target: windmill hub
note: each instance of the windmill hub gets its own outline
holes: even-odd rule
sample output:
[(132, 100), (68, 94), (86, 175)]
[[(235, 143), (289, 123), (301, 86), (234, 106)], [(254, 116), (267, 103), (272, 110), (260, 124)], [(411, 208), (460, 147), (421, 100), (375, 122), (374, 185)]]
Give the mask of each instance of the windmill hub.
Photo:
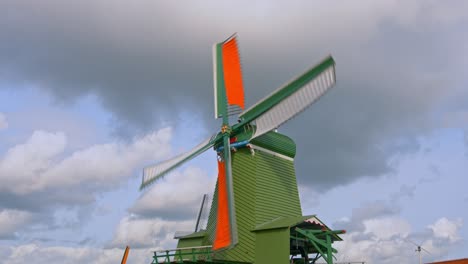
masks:
[(230, 126), (226, 124), (224, 124), (221, 128), (221, 133), (224, 134), (228, 134), (228, 136), (231, 132), (232, 131)]

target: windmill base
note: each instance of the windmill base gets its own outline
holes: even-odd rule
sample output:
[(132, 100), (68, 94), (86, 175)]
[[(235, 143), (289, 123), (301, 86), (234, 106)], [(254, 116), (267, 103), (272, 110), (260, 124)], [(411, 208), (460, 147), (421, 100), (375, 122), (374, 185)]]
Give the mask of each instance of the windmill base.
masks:
[(184, 263), (229, 264), (241, 264), (254, 263), (258, 264), (291, 263), (308, 263), (312, 264), (319, 260), (324, 261), (328, 264), (333, 264), (333, 254), (337, 252), (332, 246), (332, 242), (342, 240), (337, 236), (346, 232), (343, 230), (338, 230), (334, 231), (325, 226), (319, 219), (314, 216), (305, 216), (301, 217), (281, 217), (258, 226), (251, 230), (255, 235), (255, 262), (232, 261), (223, 259), (218, 259), (220, 253), (212, 250), (212, 245), (203, 245), (206, 240), (207, 232), (204, 230), (186, 236), (180, 237), (177, 249), (156, 251), (154, 254), (152, 264), (171, 263)]
[[(232, 153), (232, 172), (238, 240), (234, 246), (221, 250), (213, 251), (212, 246), (215, 240), (216, 227), (218, 187), (215, 190), (206, 228), (207, 229), (184, 236), (176, 237), (179, 241), (176, 250), (155, 252), (153, 263), (192, 263), (196, 262), (215, 263), (285, 264), (290, 263), (315, 263), (318, 259), (329, 264), (333, 264), (333, 254), (337, 252), (332, 246), (333, 242), (342, 240), (338, 235), (344, 231), (333, 231), (314, 215), (303, 216), (301, 208), (294, 166), (294, 159), (296, 151), (296, 145), (289, 137), (275, 132), (270, 132), (257, 138), (250, 140), (251, 149), (241, 148)], [(238, 140), (242, 140), (242, 135), (238, 135)]]

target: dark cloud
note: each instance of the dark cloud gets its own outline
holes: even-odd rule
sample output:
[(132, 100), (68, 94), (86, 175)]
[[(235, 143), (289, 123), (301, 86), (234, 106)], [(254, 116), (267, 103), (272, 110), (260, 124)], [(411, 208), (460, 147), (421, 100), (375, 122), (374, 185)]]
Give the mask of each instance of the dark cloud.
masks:
[(442, 111), (447, 99), (455, 97), (457, 90), (451, 88), (463, 82), (467, 42), (464, 31), (467, 25), (464, 2), (446, 4), (436, 3), (377, 2), (371, 1), (358, 6), (345, 3), (314, 2), (284, 4), (280, 3), (217, 3), (180, 4), (149, 1), (124, 2), (108, 1), (43, 1), (39, 4), (32, 1), (3, 1), (0, 5), (0, 34), (5, 41), (0, 42), (0, 79), (14, 87), (30, 84), (49, 91), (60, 102), (69, 102), (88, 94), (95, 94), (104, 106), (114, 114), (116, 127), (128, 134), (164, 125), (182, 123), (179, 113), (186, 111), (205, 117), (204, 126), (214, 130), (220, 125), (212, 119), (212, 92), (211, 45), (235, 32), (239, 32), (248, 106), (252, 104), (329, 53), (333, 54), (337, 62), (338, 85), (317, 104), (280, 130), (293, 138), (298, 144), (297, 166), (300, 183), (319, 188), (347, 184), (360, 177), (381, 175), (393, 171), (388, 158), (420, 149), (416, 138), (440, 126), (434, 119), (435, 112)]
[(172, 207), (169, 203), (168, 206), (160, 209), (149, 210), (146, 208), (142, 208), (134, 207), (129, 209), (130, 213), (136, 214), (144, 218), (153, 218), (158, 217), (162, 218), (166, 220), (177, 221), (189, 219), (196, 219), (198, 212), (196, 208), (196, 204), (191, 205), (186, 205), (186, 207)]
[(404, 184), (402, 185), (401, 185), (399, 190), (396, 192), (390, 195), (390, 201), (394, 203), (398, 203), (400, 200), (400, 199), (408, 197), (409, 198), (413, 198), (415, 193), (416, 187), (415, 185), (408, 185)]
[(2, 233), (0, 228), (0, 240), (20, 239), (24, 239), (24, 236), (32, 232), (52, 232), (55, 230), (77, 230), (88, 222), (91, 214), (95, 207), (95, 198), (93, 194), (85, 195), (80, 195), (79, 191), (73, 192), (69, 192), (57, 190), (49, 190), (44, 192), (37, 192), (26, 195), (19, 195), (2, 191), (0, 194), (0, 219), (2, 213), (17, 212), (12, 214), (14, 218), (8, 219), (14, 224), (8, 232)]
[(62, 206), (72, 204), (77, 204), (84, 205), (89, 204), (95, 201), (95, 197), (91, 194), (87, 195), (80, 194), (80, 191), (60, 190), (56, 189), (52, 190), (48, 190), (22, 195), (4, 191), (0, 192), (0, 209), (18, 209), (33, 212), (39, 212), (55, 206)]
[(91, 238), (88, 237), (81, 240), (75, 240), (59, 239), (47, 237), (33, 237), (28, 239), (26, 242), (29, 243), (45, 244), (50, 243), (60, 243), (61, 245), (80, 246), (84, 246), (89, 245), (95, 242), (95, 240)]

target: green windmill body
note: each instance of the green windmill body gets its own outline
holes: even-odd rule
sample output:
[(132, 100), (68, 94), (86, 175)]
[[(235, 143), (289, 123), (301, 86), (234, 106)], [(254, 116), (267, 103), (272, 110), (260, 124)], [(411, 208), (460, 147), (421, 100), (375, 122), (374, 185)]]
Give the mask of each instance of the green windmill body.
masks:
[[(296, 148), (295, 144), (290, 138), (275, 132), (270, 132), (252, 141), (252, 149), (244, 148), (232, 154), (232, 162), (234, 194), (236, 198), (236, 211), (239, 243), (233, 248), (214, 253), (211, 259), (216, 260), (251, 263), (288, 263), (291, 253), (301, 254), (292, 250), (290, 242), (291, 228), (315, 216), (302, 216), (299, 196), (294, 166), (294, 159)], [(207, 226), (205, 230), (179, 238), (178, 248), (194, 247), (212, 245), (215, 229), (217, 191), (215, 189)], [(337, 236), (333, 236), (333, 241), (340, 240)], [(309, 252), (317, 253), (316, 249)]]
[[(223, 251), (215, 255), (216, 258), (253, 263), (261, 263), (262, 257), (270, 256), (278, 261), (282, 255), (283, 260), (276, 263), (284, 263), (288, 261), (289, 253), (289, 234), (284, 230), (280, 232), (268, 232), (267, 239), (276, 243), (268, 242), (267, 252), (257, 251), (266, 243), (260, 238), (257, 242), (257, 237), (262, 237), (265, 232), (254, 232), (255, 227), (281, 217), (292, 217), (296, 218), (302, 216), (293, 161), (295, 150), (295, 144), (288, 138), (275, 132), (271, 132), (251, 142), (253, 146), (262, 145), (262, 150), (254, 149), (254, 155), (248, 148), (241, 149), (232, 155), (233, 181), (235, 202), (239, 239), (239, 243), (234, 248)], [(212, 241), (215, 225), (214, 216), (217, 195), (215, 191), (210, 218), (208, 219), (207, 232), (208, 242)], [(278, 143), (274, 145), (278, 150), (273, 153), (266, 140), (261, 140), (266, 138), (283, 142), (279, 150)], [(274, 244), (275, 250), (271, 250)]]
[(307, 216), (302, 215), (294, 165), (296, 146), (292, 139), (273, 130), (305, 109), (326, 92), (335, 83), (334, 60), (329, 57), (266, 98), (240, 114), (238, 123), (232, 126), (228, 125), (228, 115), (236, 114), (243, 109), (243, 92), (239, 95), (239, 87), (240, 65), (235, 36), (226, 41), (215, 45), (214, 51), (215, 61), (215, 116), (224, 118), (221, 131), (187, 153), (157, 165), (145, 168), (142, 187), (146, 186), (186, 161), (213, 147), (218, 153), (219, 174), (213, 198), (206, 228), (184, 236), (175, 236), (179, 239), (177, 249), (156, 251), (153, 258), (153, 263), (191, 263), (195, 262), (212, 263), (254, 263), (259, 264), (292, 263), (312, 263), (321, 258), (329, 264), (333, 263), (333, 255), (337, 251), (331, 247), (333, 242), (342, 239), (337, 235), (345, 231), (333, 231), (313, 215)]

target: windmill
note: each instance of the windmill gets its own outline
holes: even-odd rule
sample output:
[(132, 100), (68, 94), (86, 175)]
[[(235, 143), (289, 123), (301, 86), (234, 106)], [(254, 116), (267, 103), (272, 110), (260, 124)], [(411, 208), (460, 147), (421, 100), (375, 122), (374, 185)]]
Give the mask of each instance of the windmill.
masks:
[[(289, 252), (306, 254), (308, 246), (315, 244), (318, 249), (317, 254), (331, 259), (334, 251), (330, 244), (336, 240), (341, 240), (337, 235), (340, 231), (332, 231), (314, 216), (303, 217), (301, 212), (293, 163), (295, 152), (295, 144), (291, 139), (273, 131), (280, 126), (300, 113), (326, 93), (335, 83), (335, 62), (330, 55), (319, 63), (251, 107), (245, 110), (241, 67), (236, 34), (224, 41), (213, 46), (214, 94), (215, 116), (223, 121), (220, 130), (191, 150), (172, 159), (144, 168), (141, 189), (145, 188), (179, 166), (211, 148), (217, 152), (218, 177), (206, 231), (201, 240), (189, 245), (210, 245), (219, 258), (224, 260), (262, 263), (261, 257), (256, 253), (259, 249), (253, 241), (262, 240), (261, 235), (255, 235), (254, 232), (263, 233), (262, 231), (291, 222), (289, 228), (296, 228), (295, 239), (286, 237)], [(284, 199), (280, 201), (280, 195), (267, 194), (270, 183), (277, 186), (278, 193), (284, 192)], [(281, 166), (272, 172), (271, 167), (278, 166), (284, 161), (285, 172), (280, 176), (277, 172)], [(306, 243), (307, 238), (320, 233), (320, 242)], [(278, 205), (279, 210), (265, 210), (267, 201)], [(180, 237), (179, 249), (182, 241), (197, 238), (198, 231), (191, 236)], [(229, 124), (229, 118), (238, 114), (238, 123)], [(299, 227), (314, 227), (314, 231), (303, 230)], [(328, 242), (323, 242), (327, 236)]]
[(428, 250), (424, 249), (421, 245), (414, 242), (408, 239), (406, 239), (408, 242), (416, 246), (415, 252), (418, 252), (419, 260), (419, 264), (422, 264), (422, 258), (421, 251), (423, 251), (429, 254), (430, 256), (431, 254)]

